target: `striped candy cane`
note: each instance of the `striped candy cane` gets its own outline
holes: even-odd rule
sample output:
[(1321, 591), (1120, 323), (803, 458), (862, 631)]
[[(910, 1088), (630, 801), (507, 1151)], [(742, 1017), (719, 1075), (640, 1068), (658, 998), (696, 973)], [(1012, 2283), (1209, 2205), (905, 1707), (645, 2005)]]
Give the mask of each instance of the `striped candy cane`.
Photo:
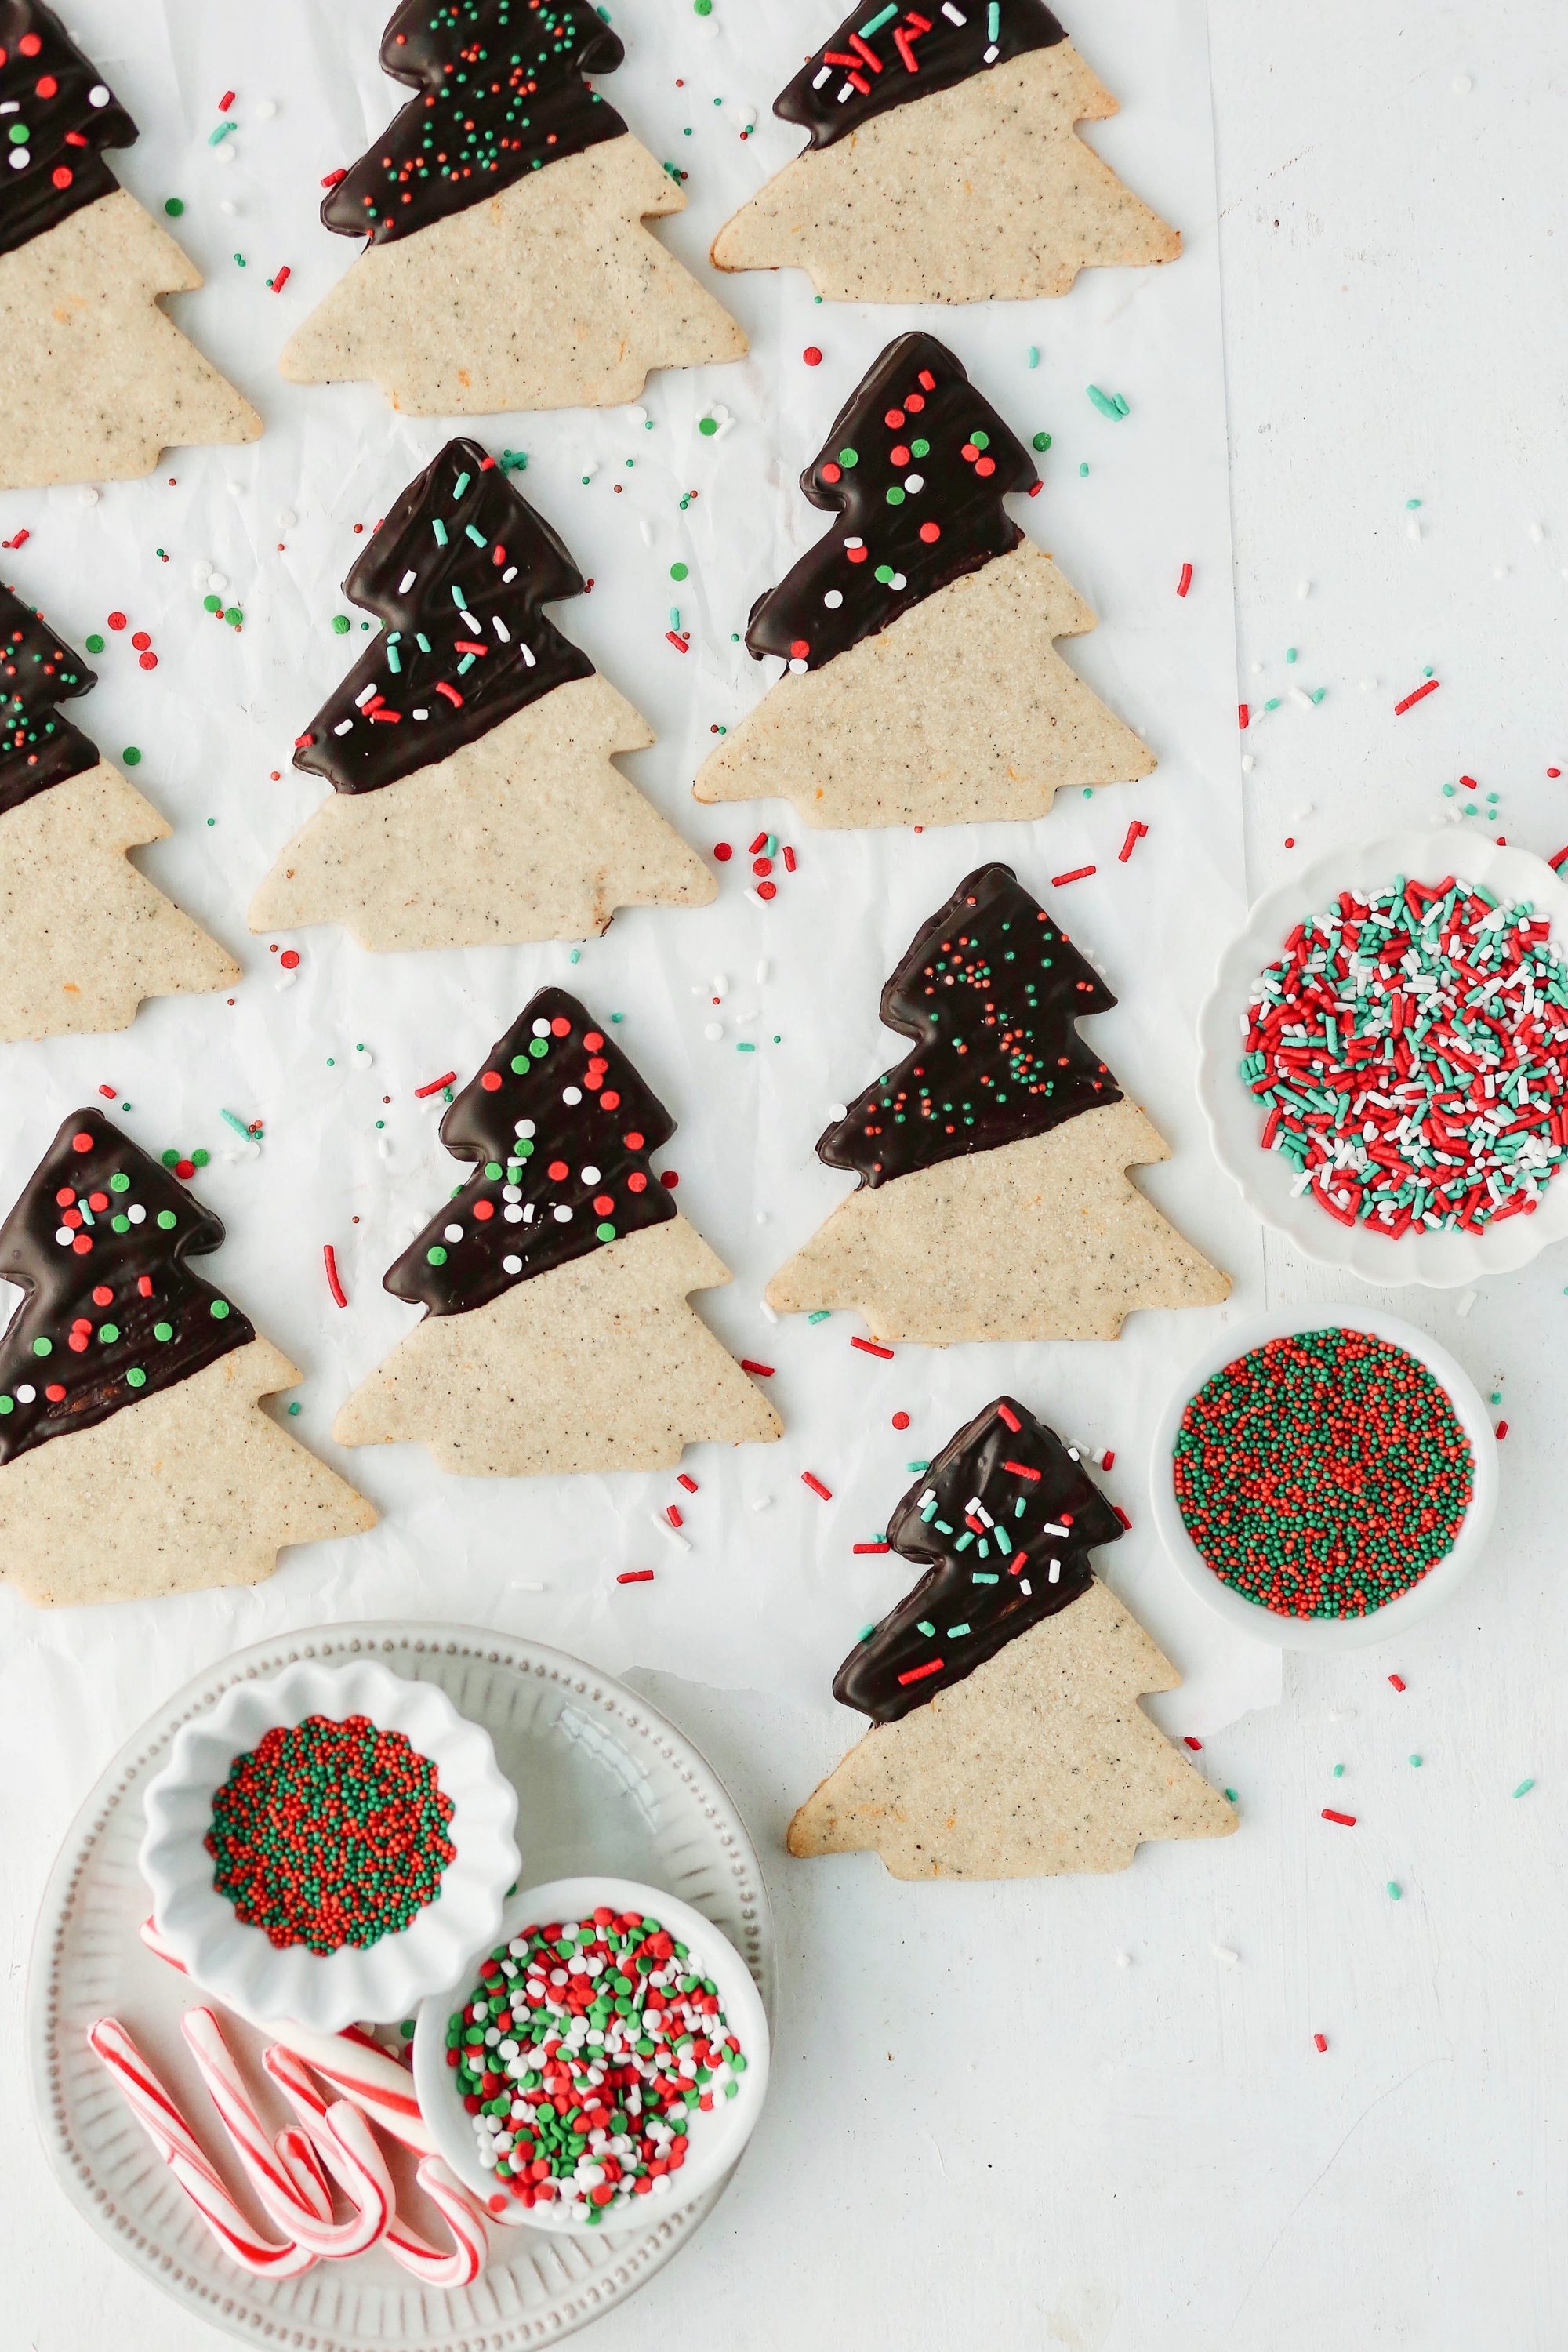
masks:
[[(350, 2100), (383, 2130), (423, 2158), (438, 2155), (437, 2143), (420, 2111), (409, 2068), (386, 2053), (366, 2036), (352, 2029), (341, 2034), (326, 2034), (290, 2021), (271, 2023), (268, 2029), (279, 2043), (306, 2062), (340, 2096)], [(142, 1941), (155, 1955), (184, 1972), (184, 1966), (148, 1920), (141, 1930)]]
[(237, 2263), (257, 2275), (288, 2279), (309, 2269), (317, 2257), (293, 2238), (276, 2245), (256, 2232), (197, 2142), (175, 2104), (123, 2026), (113, 2017), (103, 2017), (89, 2030), (88, 2043), (112, 2078), (156, 2150), (219, 2244)]
[[(223, 2124), (269, 2219), (320, 2258), (346, 2258), (365, 2251), (382, 2238), (393, 2212), (394, 2192), (385, 2164), (363, 2117), (343, 2101), (323, 2110), (324, 2123), (307, 2118), (302, 2134), (292, 2127), (274, 2143), (265, 2128), (213, 2011), (199, 2008), (184, 2016), (184, 2032)], [(337, 2180), (353, 2209), (348, 2221), (337, 2222), (321, 2167)], [(298, 2150), (300, 2138), (313, 2153), (309, 2179), (302, 2177)]]
[[(453, 2242), (447, 2252), (432, 2244), (393, 2212), (382, 2242), (386, 2251), (426, 2285), (442, 2290), (470, 2285), (484, 2267), (489, 2249), (486, 2221), (477, 2203), (439, 2157), (423, 2158), (416, 2178), (447, 2222)], [(351, 2122), (374, 2148), (365, 2119), (345, 2100), (329, 2105), (323, 2099), (310, 2071), (292, 2052), (276, 2046), (264, 2053), (263, 2064), (305, 2121), (305, 2126), (342, 2136)]]

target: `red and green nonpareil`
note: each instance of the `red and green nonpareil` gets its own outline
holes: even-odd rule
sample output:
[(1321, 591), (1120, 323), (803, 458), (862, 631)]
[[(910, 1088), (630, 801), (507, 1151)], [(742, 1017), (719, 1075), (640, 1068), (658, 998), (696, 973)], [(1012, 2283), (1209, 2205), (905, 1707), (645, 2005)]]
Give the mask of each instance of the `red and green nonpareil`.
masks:
[(1409, 1590), (1454, 1548), (1472, 1494), (1474, 1459), (1447, 1393), (1426, 1369), (1405, 1351), (1368, 1333), (1332, 1328), (1277, 1339), (1227, 1365), (1206, 1382), (1184, 1411), (1172, 1468), (1176, 1500), (1192, 1541), (1221, 1580), (1260, 1606), (1294, 1617), (1364, 1616)]
[(455, 1850), (447, 1834), (454, 1806), (439, 1787), (436, 1767), (397, 1730), (383, 1730), (363, 1714), (336, 1722), (316, 1714), (296, 1727), (269, 1729), (255, 1749), (238, 1758), (215, 1800), (206, 1849), (214, 1860), (216, 1890), (233, 1903), (239, 1919), (262, 1929), (279, 1948), (300, 1945), (323, 1956), (349, 1945), (365, 1948), (406, 1927), (437, 1895)]

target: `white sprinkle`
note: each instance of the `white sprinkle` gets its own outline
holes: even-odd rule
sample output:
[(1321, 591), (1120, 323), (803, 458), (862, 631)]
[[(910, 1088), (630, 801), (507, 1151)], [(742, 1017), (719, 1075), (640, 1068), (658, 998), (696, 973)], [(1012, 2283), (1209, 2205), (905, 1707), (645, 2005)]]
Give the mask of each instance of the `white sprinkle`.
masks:
[(1232, 1948), (1216, 1945), (1212, 1948), (1215, 1958), (1224, 1965), (1230, 1968), (1239, 1966), (1239, 1953)]
[(1310, 596), (1312, 586), (1310, 580), (1303, 580), (1298, 583), (1297, 593), (1299, 599), (1305, 600)]
[(660, 1514), (657, 1513), (652, 1515), (654, 1522), (668, 1539), (682, 1550), (689, 1553), (692, 1549), (690, 1542)]
[(91, 507), (99, 503), (100, 496), (99, 489), (89, 485), (83, 485), (79, 492), (79, 500), (85, 507)]
[(399, 594), (405, 593), (415, 585), (417, 579), (417, 572), (416, 568), (410, 567), (404, 574), (399, 583)]
[(1544, 527), (1539, 522), (1532, 522), (1528, 527), (1528, 535), (1532, 544), (1539, 545), (1542, 543), (1545, 536)]
[(763, 1496), (753, 1500), (751, 1506), (752, 1511), (759, 1513), (772, 1507), (773, 1498), (769, 1496)]
[(1455, 94), (1468, 95), (1474, 87), (1472, 79), (1468, 74), (1458, 74), (1453, 78), (1452, 88)]
[(1244, 774), (1251, 774), (1254, 771), (1256, 762), (1254, 754), (1249, 753), (1243, 753), (1240, 764)]
[(502, 1259), (502, 1270), (512, 1276), (521, 1274), (522, 1267), (522, 1260), (519, 1255), (510, 1255)]
[(773, 1309), (764, 1297), (757, 1302), (764, 1318), (771, 1324), (776, 1325), (780, 1319), (777, 1311)]
[(755, 975), (758, 984), (766, 984), (770, 977), (770, 964), (766, 958), (760, 960), (756, 967)]
[(842, 1103), (835, 1103), (828, 1107), (827, 1115), (830, 1120), (836, 1121), (843, 1119), (847, 1116), (847, 1107)]
[(1407, 539), (1414, 544), (1421, 544), (1423, 537), (1421, 522), (1417, 517), (1410, 516), (1407, 520), (1405, 528)]
[(269, 99), (263, 99), (255, 102), (253, 111), (256, 121), (270, 121), (276, 118), (279, 110), (277, 102)]
[(1115, 1956), (1115, 1965), (1121, 1969), (1129, 1969), (1132, 1964), (1131, 1955), (1124, 1950), (1121, 1950)]
[(1310, 692), (1299, 686), (1292, 686), (1289, 690), (1292, 698), (1299, 706), (1310, 709), (1316, 708)]

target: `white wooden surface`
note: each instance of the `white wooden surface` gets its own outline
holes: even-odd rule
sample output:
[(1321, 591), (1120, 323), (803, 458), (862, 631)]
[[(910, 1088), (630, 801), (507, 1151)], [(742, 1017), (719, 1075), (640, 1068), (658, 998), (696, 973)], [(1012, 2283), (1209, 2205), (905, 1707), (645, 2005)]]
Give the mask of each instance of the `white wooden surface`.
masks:
[[(1315, 2352), (1325, 2340), (1386, 2352), (1559, 2347), (1568, 2331), (1562, 2254), (1560, 1680), (1565, 1652), (1557, 1368), (1568, 1270), (1552, 1260), (1485, 1291), (1464, 1320), (1449, 1300), (1397, 1299), (1506, 1400), (1505, 1497), (1493, 1556), (1458, 1607), (1400, 1652), (1287, 1669), (1284, 1703), (1213, 1740), (1203, 1761), (1242, 1796), (1241, 1833), (1216, 1848), (1148, 1849), (1122, 1877), (1022, 1888), (897, 1888), (872, 1860), (772, 1869), (785, 1966), (775, 2097), (755, 2149), (705, 2241), (595, 2334), (595, 2348), (978, 2343), (1086, 2352)], [(1211, 0), (1243, 696), (1258, 704), (1291, 676), (1330, 690), (1314, 712), (1289, 704), (1250, 735), (1248, 877), (1256, 887), (1300, 844), (1441, 812), (1440, 785), (1464, 772), (1501, 792), (1498, 829), (1548, 853), (1568, 841), (1568, 722), (1561, 680), (1568, 528), (1563, 313), (1568, 23), (1551, 1), (1321, 0), (1292, 8)], [(37, 2178), (27, 2120), (13, 2104), (6, 2120), (7, 2275), (0, 2347), (69, 2352), (109, 2331), (128, 2352), (195, 2352), (214, 2338), (121, 2271)], [(711, 1754), (774, 1853), (790, 1805), (841, 1742), (836, 1719), (658, 1676), (649, 1691)], [(40, 1811), (64, 1822), (53, 1792), (5, 1789), (0, 1804), (30, 1904)], [(1323, 1276), (1280, 1259), (1270, 1275), (1279, 1297), (1328, 1295)], [(1391, 708), (1431, 664), (1443, 688), (1403, 720)], [(97, 1769), (96, 1727), (83, 1723), (79, 1786)], [(1360, 1825), (1342, 1832), (1318, 1817), (1338, 1797)], [(15, 1979), (25, 1950), (25, 1919), (7, 1939)]]

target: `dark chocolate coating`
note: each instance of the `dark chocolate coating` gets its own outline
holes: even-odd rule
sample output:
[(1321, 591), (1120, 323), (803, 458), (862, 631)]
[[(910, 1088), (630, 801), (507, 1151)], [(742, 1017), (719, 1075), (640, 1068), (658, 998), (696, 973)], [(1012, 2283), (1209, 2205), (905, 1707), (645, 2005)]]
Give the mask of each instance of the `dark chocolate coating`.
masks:
[(373, 146), (327, 194), (321, 215), (328, 228), (383, 244), (411, 234), (499, 193), (530, 173), (626, 131), (621, 117), (585, 85), (584, 74), (610, 72), (624, 60), (624, 44), (587, 0), (404, 0), (388, 23), (379, 55), (384, 71), (422, 93), (404, 106)]
[(890, 342), (836, 420), (824, 446), (800, 480), (810, 502), (837, 514), (838, 521), (752, 608), (745, 641), (755, 657), (773, 653), (813, 670), (867, 637), (933, 593), (1019, 545), (1024, 534), (1005, 509), (1005, 493), (1029, 490), (1038, 480), (1032, 458), (987, 401), (973, 390), (956, 355), (928, 333), (913, 332)]
[(817, 1143), (818, 1156), (830, 1166), (855, 1170), (865, 1185), (875, 1185), (948, 1160), (1048, 1131), (1084, 1111), (1121, 1099), (1107, 1066), (1079, 1040), (1077, 1020), (1113, 1009), (1115, 997), (1005, 864), (988, 864), (968, 876), (950, 900), (921, 929), (883, 989), (880, 1016), (887, 1026), (918, 1042), (913, 1052), (861, 1094)]
[(455, 438), (398, 497), (346, 578), (345, 594), (381, 621), (384, 627), (300, 739), (293, 762), (348, 793), (373, 791), (441, 760), (564, 682), (595, 675), (593, 662), (543, 615), (542, 605), (584, 593), (584, 583), (565, 546), (479, 443)]
[(1093, 1584), (1088, 1553), (1120, 1538), (1123, 1526), (1077, 1459), (1050, 1430), (1010, 1397), (989, 1405), (949, 1442), (896, 1507), (888, 1528), (889, 1542), (903, 1559), (928, 1565), (924, 1577), (847, 1657), (833, 1683), (836, 1696), (878, 1722), (893, 1722), (969, 1675), (1022, 1632), (1079, 1600)]
[(0, 587), (0, 814), (98, 762), (99, 753), (90, 740), (58, 712), (58, 703), (88, 692), (98, 681), (82, 659), (50, 630), (38, 614), (5, 587)]
[(256, 1337), (247, 1317), (188, 1270), (186, 1258), (216, 1250), (225, 1236), (220, 1220), (94, 1108), (68, 1117), (0, 1229), (0, 1276), (26, 1293), (0, 1339), (0, 1464), (53, 1438), (99, 1423), (126, 1407), (187, 1377)]
[(0, 253), (10, 252), (66, 220), (73, 212), (117, 190), (118, 183), (101, 151), (134, 144), (138, 127), (114, 97), (90, 60), (72, 42), (54, 11), (34, 0), (0, 0)]
[(675, 1216), (674, 1200), (647, 1165), (651, 1155), (673, 1136), (676, 1124), (626, 1056), (573, 995), (551, 987), (537, 992), (441, 1121), (441, 1140), (455, 1158), (480, 1167), (391, 1266), (384, 1287), (436, 1315), (479, 1308), (519, 1282), (557, 1267), (614, 1239)]
[(774, 115), (808, 129), (811, 146), (821, 148), (858, 129), (878, 114), (947, 89), (1027, 51), (1052, 47), (1067, 38), (1063, 28), (1041, 0), (997, 0), (995, 37), (992, 37), (990, 0), (922, 0), (921, 6), (863, 5), (848, 16), (773, 101)]

